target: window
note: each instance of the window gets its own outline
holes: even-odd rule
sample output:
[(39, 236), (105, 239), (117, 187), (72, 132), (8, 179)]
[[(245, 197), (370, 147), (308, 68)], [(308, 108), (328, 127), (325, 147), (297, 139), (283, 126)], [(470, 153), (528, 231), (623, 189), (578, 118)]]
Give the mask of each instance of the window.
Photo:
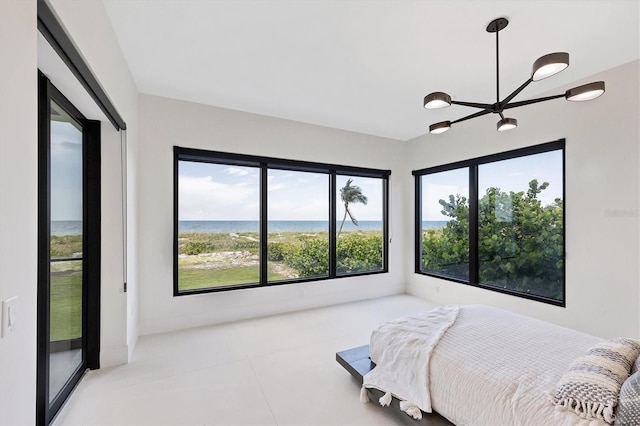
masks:
[(268, 170), (268, 201), (268, 253), (267, 257), (269, 268), (272, 273), (269, 282), (302, 278), (316, 278), (329, 277), (329, 178), (328, 174), (282, 170)]
[(447, 171), (425, 175), (421, 177), (421, 228), (422, 236), (421, 270), (436, 275), (463, 280), (469, 280), (469, 208), (468, 204), (469, 194), (469, 168), (466, 167)]
[(215, 164), (187, 161), (180, 161), (178, 167), (178, 192), (180, 200), (178, 212), (178, 277), (180, 290), (191, 290), (209, 287), (232, 286), (259, 282), (260, 277), (259, 260), (260, 232), (259, 225), (260, 209), (259, 205), (260, 175), (259, 168), (233, 165)]
[(555, 142), (447, 165), (415, 171), (416, 187), (416, 272), (562, 306), (565, 306), (564, 222), (564, 139)]
[(366, 274), (387, 272), (387, 192), (389, 171), (214, 152), (174, 147), (174, 200), (175, 204), (174, 245), (174, 295), (178, 295), (308, 281)]
[(384, 204), (383, 196), (385, 192), (384, 187), (386, 179), (339, 175), (336, 179), (338, 191), (336, 192), (337, 226), (336, 236), (337, 246), (336, 250), (337, 264), (337, 271), (339, 275), (374, 272), (383, 270), (384, 246)]

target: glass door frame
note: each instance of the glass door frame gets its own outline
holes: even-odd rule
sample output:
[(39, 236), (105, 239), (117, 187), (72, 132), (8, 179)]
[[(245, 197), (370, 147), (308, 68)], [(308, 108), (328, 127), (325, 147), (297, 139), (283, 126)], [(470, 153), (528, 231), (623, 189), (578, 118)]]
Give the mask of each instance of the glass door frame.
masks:
[[(86, 119), (49, 80), (45, 75), (39, 72), (38, 81), (38, 262), (37, 355), (36, 402), (36, 424), (41, 425), (48, 425), (59, 411), (87, 369), (99, 369), (100, 336), (100, 271), (101, 243), (100, 238), (101, 186), (100, 121)], [(51, 155), (51, 127), (50, 120), (52, 100), (62, 107), (65, 111), (81, 124), (83, 129), (83, 152), (82, 156), (83, 182), (83, 217), (82, 338), (82, 364), (69, 379), (55, 399), (50, 402), (49, 388), (50, 370), (50, 283)]]

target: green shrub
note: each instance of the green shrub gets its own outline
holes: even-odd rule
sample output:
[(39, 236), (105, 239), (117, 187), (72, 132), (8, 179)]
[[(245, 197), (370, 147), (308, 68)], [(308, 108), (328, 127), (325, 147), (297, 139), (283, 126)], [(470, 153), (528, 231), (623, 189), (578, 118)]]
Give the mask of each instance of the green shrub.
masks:
[(287, 244), (277, 242), (273, 242), (268, 244), (267, 260), (272, 261), (284, 261), (285, 253), (289, 248)]
[(207, 252), (208, 246), (207, 242), (201, 241), (188, 241), (184, 246), (182, 250), (183, 253), (189, 255), (196, 255)]
[[(541, 185), (535, 179), (530, 182), (528, 191), (506, 192), (494, 187), (489, 187), (479, 201), (478, 234), (479, 276), (481, 282), (495, 286), (560, 299), (562, 295), (563, 267), (563, 201), (557, 198), (552, 205), (543, 206), (537, 195), (548, 187), (548, 182)], [(448, 202), (440, 199), (443, 215), (452, 218), (443, 229), (424, 231), (422, 242), (422, 266), (424, 270), (462, 278), (468, 278), (469, 250), (468, 240), (469, 206), (466, 198), (451, 195)]]
[(283, 259), (286, 264), (296, 270), (300, 277), (310, 277), (328, 275), (328, 240), (324, 239), (316, 238), (314, 239), (306, 239), (301, 246), (297, 247), (290, 245), (283, 251)]
[(382, 261), (383, 247), (382, 235), (343, 234), (337, 241), (336, 252), (337, 250), (336, 266), (338, 274), (369, 272), (383, 269), (383, 265)]

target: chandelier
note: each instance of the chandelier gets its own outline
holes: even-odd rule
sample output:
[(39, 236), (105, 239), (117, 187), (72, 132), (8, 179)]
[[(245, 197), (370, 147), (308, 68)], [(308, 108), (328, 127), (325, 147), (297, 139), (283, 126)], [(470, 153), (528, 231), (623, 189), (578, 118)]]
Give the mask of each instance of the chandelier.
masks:
[(482, 109), (480, 111), (453, 121), (443, 121), (429, 126), (429, 133), (438, 134), (446, 132), (454, 124), (491, 113), (500, 115), (500, 119), (497, 123), (497, 131), (504, 131), (517, 128), (517, 119), (504, 116), (505, 110), (564, 97), (570, 101), (586, 101), (594, 99), (603, 94), (605, 90), (605, 83), (601, 81), (594, 82), (572, 88), (561, 94), (516, 102), (511, 102), (519, 93), (531, 83), (555, 75), (569, 66), (569, 54), (565, 52), (556, 52), (545, 55), (537, 59), (533, 65), (531, 77), (500, 102), (499, 65), (499, 32), (508, 25), (508, 20), (504, 18), (498, 18), (489, 23), (486, 29), (487, 32), (496, 34), (496, 102), (492, 104), (480, 103), (452, 100), (449, 94), (442, 92), (433, 92), (424, 97), (424, 107), (428, 109), (434, 109), (447, 107), (453, 104)]

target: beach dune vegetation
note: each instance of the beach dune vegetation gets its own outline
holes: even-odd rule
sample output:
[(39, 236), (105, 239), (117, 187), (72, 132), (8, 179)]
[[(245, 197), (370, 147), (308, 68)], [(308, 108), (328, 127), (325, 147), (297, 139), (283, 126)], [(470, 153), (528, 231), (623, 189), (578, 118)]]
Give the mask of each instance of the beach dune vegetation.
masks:
[[(550, 185), (546, 182), (539, 184), (538, 180), (532, 179), (527, 190), (516, 192), (506, 192), (494, 187), (487, 188), (485, 193), (479, 198), (478, 233), (479, 277), (482, 284), (561, 300), (564, 268), (564, 257), (563, 200), (559, 198), (545, 205), (538, 196)], [(466, 197), (450, 195), (448, 200), (441, 199), (442, 215), (450, 219), (443, 228), (424, 230), (422, 241), (422, 270), (442, 275), (460, 277), (469, 269), (469, 204)]]

